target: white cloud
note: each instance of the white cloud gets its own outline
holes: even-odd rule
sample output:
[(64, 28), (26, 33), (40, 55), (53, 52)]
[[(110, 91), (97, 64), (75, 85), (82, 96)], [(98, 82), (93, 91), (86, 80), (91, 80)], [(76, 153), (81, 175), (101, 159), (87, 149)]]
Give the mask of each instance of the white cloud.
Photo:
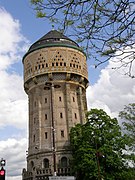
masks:
[(23, 90), (23, 82), (22, 77), (16, 74), (9, 74), (5, 71), (0, 71), (0, 90), (1, 88), (0, 99), (1, 103), (0, 104), (0, 126), (12, 125), (18, 128), (26, 128), (28, 116), (28, 105), (27, 98)]
[(20, 24), (18, 20), (13, 19), (13, 18), (6, 10), (1, 8), (0, 11), (0, 28), (0, 41), (0, 91), (1, 89), (0, 98), (0, 126), (12, 125), (13, 126), (20, 128), (26, 128), (27, 123), (26, 122), (28, 117), (27, 116), (27, 97), (23, 90), (23, 78), (18, 75), (17, 73), (9, 72), (8, 70), (11, 66), (12, 65), (17, 62), (17, 61), (21, 63), (22, 57), (24, 53), (24, 49), (26, 48), (28, 44), (28, 40), (21, 34), (20, 29)]
[[(121, 75), (124, 73), (122, 72), (126, 70), (126, 67), (124, 67), (118, 70), (119, 71), (113, 70), (112, 69), (113, 65), (114, 67), (114, 62), (110, 61), (108, 65), (108, 66), (101, 70), (101, 73), (99, 78), (97, 82), (93, 85), (88, 87), (87, 92), (88, 105), (89, 109), (92, 108), (97, 108), (104, 109), (108, 114), (112, 116), (117, 117), (118, 114), (120, 110), (123, 110), (124, 106), (129, 104), (135, 102), (135, 79), (130, 78), (124, 75)], [(134, 63), (132, 68), (135, 69), (135, 63)], [(115, 63), (117, 60), (117, 58), (115, 58)], [(118, 67), (121, 64), (117, 64)], [(128, 61), (128, 57), (126, 60)], [(115, 65), (116, 67), (116, 62)]]
[(0, 8), (0, 44), (0, 69), (4, 69), (8, 68), (8, 66), (20, 60), (20, 53), (26, 49), (27, 47), (28, 40), (21, 34), (20, 29), (20, 24), (18, 20), (13, 19), (13, 18), (4, 8)]
[(6, 176), (8, 180), (17, 179), (21, 179), (21, 178), (20, 174), (21, 176), (22, 170), (25, 166), (26, 168), (26, 164), (25, 157), (26, 155), (24, 150), (27, 148), (27, 139), (23, 138), (18, 140), (9, 138), (5, 141), (0, 141), (1, 146), (0, 151), (1, 157), (6, 160), (6, 167), (5, 165), (6, 172)]
[[(21, 133), (19, 134), (13, 134), (9, 133), (9, 127), (13, 127), (26, 131), (27, 122), (28, 118), (28, 104), (27, 97), (23, 90), (23, 78), (17, 72), (11, 72), (12, 67), (16, 62), (21, 63), (23, 54), (24, 55), (25, 51), (28, 46), (28, 40), (21, 34), (21, 30), (20, 21), (16, 20), (4, 9), (0, 8), (0, 63), (0, 128), (4, 129), (7, 134), (6, 138), (10, 134), (9, 138), (0, 142), (1, 146), (0, 151), (1, 157), (5, 158), (7, 162), (6, 168), (7, 178), (9, 180), (16, 180), (21, 179), (22, 170), (26, 165), (26, 156), (25, 152), (27, 148), (27, 139), (21, 137)], [(8, 131), (6, 132), (6, 126), (8, 126)], [(15, 138), (10, 139), (14, 136)], [(15, 131), (18, 132), (20, 131)]]

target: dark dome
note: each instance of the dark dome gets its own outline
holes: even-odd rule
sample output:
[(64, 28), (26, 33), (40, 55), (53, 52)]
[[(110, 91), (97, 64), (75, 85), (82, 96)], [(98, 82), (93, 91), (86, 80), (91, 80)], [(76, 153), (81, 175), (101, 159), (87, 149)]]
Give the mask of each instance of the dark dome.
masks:
[(32, 45), (31, 46), (28, 51), (29, 52), (40, 48), (52, 46), (66, 46), (66, 47), (68, 46), (76, 48), (79, 48), (79, 45), (75, 42), (64, 35), (56, 30), (52, 30), (49, 32), (37, 41)]

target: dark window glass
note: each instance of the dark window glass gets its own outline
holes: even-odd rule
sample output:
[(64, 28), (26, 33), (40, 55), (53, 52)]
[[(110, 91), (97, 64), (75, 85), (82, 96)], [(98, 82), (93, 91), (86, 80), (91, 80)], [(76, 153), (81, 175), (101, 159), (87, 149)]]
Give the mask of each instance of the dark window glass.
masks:
[(61, 167), (67, 167), (67, 158), (66, 157), (62, 157), (61, 160)]
[(44, 168), (49, 168), (49, 161), (46, 157), (43, 162), (44, 162)]

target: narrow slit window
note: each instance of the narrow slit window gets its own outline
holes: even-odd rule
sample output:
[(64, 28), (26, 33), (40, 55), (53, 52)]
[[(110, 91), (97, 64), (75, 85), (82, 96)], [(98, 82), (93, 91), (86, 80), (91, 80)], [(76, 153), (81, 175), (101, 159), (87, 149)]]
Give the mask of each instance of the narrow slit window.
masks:
[(47, 118), (47, 114), (45, 114), (45, 120), (49, 119)]
[(77, 119), (77, 115), (78, 114), (74, 113), (75, 117), (75, 119)]
[(60, 103), (62, 100), (62, 98), (60, 96), (59, 99)]
[(63, 118), (63, 115), (61, 111), (60, 116), (60, 118)]
[(64, 137), (64, 130), (61, 130), (61, 137)]
[(45, 103), (47, 103), (47, 98), (45, 98)]
[(35, 134), (33, 137), (33, 142), (35, 142)]
[(48, 135), (46, 131), (45, 133), (45, 139), (49, 138), (48, 137)]

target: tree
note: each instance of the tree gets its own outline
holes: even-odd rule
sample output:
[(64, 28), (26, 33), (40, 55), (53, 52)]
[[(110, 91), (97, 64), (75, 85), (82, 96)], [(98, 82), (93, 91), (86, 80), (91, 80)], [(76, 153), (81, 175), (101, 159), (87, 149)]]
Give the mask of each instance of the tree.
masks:
[[(131, 160), (131, 156), (126, 153), (127, 151), (126, 147), (129, 146), (129, 137), (121, 133), (121, 129), (116, 118), (112, 118), (106, 114), (103, 110), (93, 109), (87, 113), (87, 121), (85, 125), (78, 124), (74, 127), (71, 130), (70, 136), (71, 140), (71, 147), (73, 155), (73, 171), (76, 172), (77, 180), (99, 180), (103, 179), (108, 180), (132, 180), (135, 178), (135, 174), (132, 168), (130, 168), (128, 160)], [(132, 161), (134, 158), (132, 155)]]
[[(64, 32), (67, 32), (68, 35), (73, 35), (87, 53), (87, 55), (92, 61), (95, 60), (95, 68), (101, 64), (107, 62), (111, 58), (114, 62), (118, 62), (116, 66), (112, 67), (114, 69), (125, 68), (125, 74), (133, 78), (135, 77), (133, 73), (134, 54), (135, 26), (135, 11), (134, 0), (73, 0), (31, 0), (31, 3), (34, 7), (37, 13), (37, 17), (43, 17), (48, 19), (55, 24), (59, 24), (59, 28)], [(113, 59), (117, 56), (117, 60)]]
[(132, 146), (132, 150), (135, 150), (135, 103), (131, 103), (133, 104), (130, 104), (124, 107), (124, 110), (119, 113), (119, 116), (122, 120), (123, 121), (122, 124), (124, 128), (126, 135), (127, 133), (129, 137), (130, 135)]

